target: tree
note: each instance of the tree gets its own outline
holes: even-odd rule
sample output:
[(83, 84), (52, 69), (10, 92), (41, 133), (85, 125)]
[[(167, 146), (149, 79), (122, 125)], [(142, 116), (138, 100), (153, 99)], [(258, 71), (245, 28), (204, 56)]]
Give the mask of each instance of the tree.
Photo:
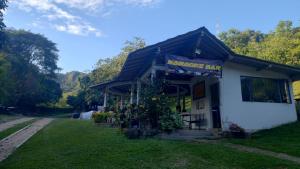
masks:
[(0, 31), (2, 31), (5, 26), (5, 24), (3, 22), (3, 12), (7, 7), (7, 0), (0, 0)]
[(0, 87), (1, 85), (0, 92), (0, 104), (4, 102), (9, 94), (7, 91), (8, 88), (12, 86), (10, 85), (8, 84), (10, 83), (4, 83), (8, 81), (9, 81), (8, 70), (9, 72), (10, 66), (10, 65), (6, 58), (4, 54), (0, 54)]
[(240, 31), (236, 29), (230, 29), (229, 31), (220, 33), (220, 35), (219, 36), (222, 41), (233, 50), (236, 52), (240, 54), (248, 54), (249, 52), (249, 50), (248, 45), (251, 43), (258, 43), (264, 40), (265, 36), (265, 34), (264, 34), (259, 31), (252, 30)]
[(5, 25), (3, 21), (3, 13), (4, 11), (7, 7), (7, 0), (0, 0), (0, 50), (1, 50), (5, 42), (5, 35), (3, 31), (3, 30), (5, 27)]
[(6, 30), (5, 33), (7, 38), (3, 51), (7, 59), (11, 66), (8, 73), (9, 79), (3, 83), (11, 83), (13, 87), (3, 89), (9, 93), (4, 104), (14, 105), (21, 107), (32, 107), (37, 105), (37, 104), (49, 102), (54, 102), (58, 100), (62, 93), (59, 85), (56, 81), (56, 73), (59, 69), (57, 65), (58, 56), (57, 51), (56, 44), (52, 42), (42, 35), (32, 33), (28, 31), (20, 30)]
[(99, 83), (110, 80), (114, 77), (120, 72), (123, 65), (127, 58), (128, 54), (138, 49), (145, 47), (146, 43), (145, 42), (142, 38), (136, 37), (131, 41), (126, 41), (124, 46), (121, 51), (117, 56), (111, 58), (101, 59), (97, 62), (96, 67), (92, 72), (90, 76), (91, 78), (92, 83), (96, 84)]

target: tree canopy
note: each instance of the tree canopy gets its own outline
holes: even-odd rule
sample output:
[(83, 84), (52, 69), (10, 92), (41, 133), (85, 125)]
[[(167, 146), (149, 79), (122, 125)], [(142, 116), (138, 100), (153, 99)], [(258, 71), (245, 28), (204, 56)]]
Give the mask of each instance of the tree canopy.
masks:
[(231, 29), (226, 32), (222, 32), (219, 36), (222, 41), (237, 53), (250, 56), (272, 61), (283, 64), (291, 65), (296, 66), (300, 66), (300, 27), (293, 27), (292, 21), (280, 21), (274, 31), (266, 34), (262, 33), (259, 31), (252, 30), (240, 31), (235, 29)]
[(42, 35), (29, 32), (30, 31), (9, 29), (4, 31), (6, 39), (2, 50), (0, 51), (3, 53), (0, 58), (0, 66), (1, 74), (0, 72), (1, 85), (3, 86), (1, 95), (0, 104), (22, 107), (32, 107), (41, 103), (52, 102), (56, 102), (60, 97), (62, 92), (59, 84), (56, 80), (56, 74), (59, 69), (57, 65), (58, 55), (58, 50), (55, 43), (52, 42)]
[(7, 7), (7, 0), (0, 0), (0, 30), (4, 30), (2, 29), (6, 26), (5, 25), (3, 21), (3, 13), (4, 11)]

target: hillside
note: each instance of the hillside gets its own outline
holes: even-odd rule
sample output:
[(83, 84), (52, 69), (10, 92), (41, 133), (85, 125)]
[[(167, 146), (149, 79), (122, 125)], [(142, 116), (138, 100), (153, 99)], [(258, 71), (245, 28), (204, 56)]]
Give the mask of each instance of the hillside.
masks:
[(86, 75), (87, 74), (77, 71), (71, 71), (73, 72), (68, 72), (64, 74), (60, 73), (59, 75), (58, 73), (58, 79), (61, 87), (63, 91), (63, 95), (59, 102), (55, 104), (55, 107), (66, 108), (70, 107), (67, 103), (67, 97), (73, 95), (77, 95), (78, 91), (80, 90), (80, 86), (79, 79), (80, 78)]
[(74, 92), (76, 93), (80, 88), (79, 78), (83, 77), (86, 74), (78, 71), (71, 71), (73, 72), (68, 72), (64, 74), (59, 74), (58, 76), (59, 82), (64, 93)]

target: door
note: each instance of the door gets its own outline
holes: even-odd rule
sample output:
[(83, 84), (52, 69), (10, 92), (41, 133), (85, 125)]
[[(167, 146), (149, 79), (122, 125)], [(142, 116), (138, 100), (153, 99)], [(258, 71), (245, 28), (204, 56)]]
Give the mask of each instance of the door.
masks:
[(210, 86), (211, 102), (211, 107), (213, 123), (213, 128), (221, 128), (221, 121), (220, 110), (220, 106), (219, 83), (215, 83)]

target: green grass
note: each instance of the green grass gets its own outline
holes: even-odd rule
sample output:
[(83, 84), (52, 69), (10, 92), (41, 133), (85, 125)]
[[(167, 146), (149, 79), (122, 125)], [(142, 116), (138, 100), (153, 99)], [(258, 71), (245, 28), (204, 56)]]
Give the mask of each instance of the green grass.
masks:
[(81, 169), (86, 168), (124, 169), (129, 168), (151, 168), (155, 169), (166, 168), (230, 168), (300, 168), (293, 163), (255, 154), (241, 152), (226, 148), (221, 145), (204, 144), (189, 142), (159, 140), (155, 139), (135, 140), (128, 140), (120, 133), (118, 129), (106, 128), (95, 125), (92, 122), (67, 119), (60, 119), (53, 122), (32, 138), (7, 159), (0, 163), (0, 168), (28, 168), (32, 169), (63, 168)]
[(300, 122), (296, 122), (294, 123), (293, 123), (274, 128), (272, 129), (260, 131), (256, 133), (254, 133), (253, 137), (250, 139), (229, 139), (228, 141), (232, 143), (240, 144), (248, 146), (256, 147), (269, 150), (276, 152), (286, 153), (292, 155), (300, 157)]
[(0, 114), (0, 123), (2, 123), (12, 120), (14, 120), (21, 117), (22, 116), (16, 115), (12, 115)]
[(1, 132), (0, 133), (0, 140), (19, 130), (32, 123), (34, 120), (31, 120), (29, 121), (15, 125), (16, 126), (7, 129)]

